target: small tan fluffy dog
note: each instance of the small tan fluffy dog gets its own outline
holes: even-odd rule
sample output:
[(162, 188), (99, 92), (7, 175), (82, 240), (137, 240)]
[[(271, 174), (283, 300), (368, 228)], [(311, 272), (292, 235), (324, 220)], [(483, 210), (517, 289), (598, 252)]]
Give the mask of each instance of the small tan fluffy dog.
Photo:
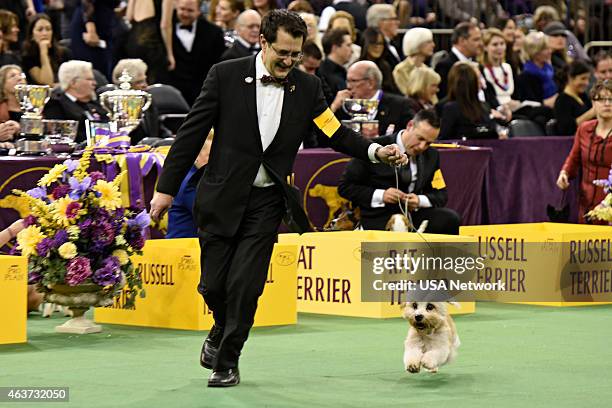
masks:
[[(405, 215), (401, 214), (393, 214), (389, 219), (386, 225), (385, 229), (386, 231), (409, 232), (412, 230), (412, 225), (409, 219)], [(424, 220), (419, 227), (417, 231), (422, 234), (425, 230), (428, 224), (428, 220)]]
[[(418, 373), (422, 367), (432, 373), (437, 373), (439, 367), (450, 362), (455, 358), (460, 342), (453, 320), (448, 312), (444, 302), (408, 302), (403, 307), (403, 317), (409, 321), (410, 327), (404, 344), (405, 348), (403, 360), (405, 368), (409, 373)], [(455, 302), (448, 302), (456, 306)]]

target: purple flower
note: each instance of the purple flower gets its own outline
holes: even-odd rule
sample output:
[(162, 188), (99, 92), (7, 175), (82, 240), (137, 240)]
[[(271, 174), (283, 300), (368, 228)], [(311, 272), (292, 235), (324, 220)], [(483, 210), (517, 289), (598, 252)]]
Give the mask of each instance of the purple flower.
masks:
[(54, 199), (58, 199), (64, 197), (70, 192), (70, 188), (68, 185), (64, 184), (60, 184), (53, 189), (52, 194), (52, 195)]
[(87, 190), (91, 185), (91, 177), (90, 176), (84, 178), (82, 182), (79, 182), (76, 178), (72, 177), (69, 180), (70, 187), (72, 190), (70, 193), (70, 198), (77, 200), (81, 198), (81, 197)]
[(49, 253), (50, 250), (53, 246), (54, 242), (52, 239), (48, 238), (44, 238), (37, 244), (36, 248), (37, 252), (40, 257), (46, 257)]
[(94, 171), (90, 173), (91, 183), (91, 185), (95, 185), (96, 184), (98, 180), (106, 180), (106, 178), (104, 174), (98, 171)]
[(92, 226), (92, 237), (95, 249), (101, 249), (109, 245), (114, 241), (115, 237), (115, 232), (112, 224), (107, 221), (102, 221)]
[(66, 230), (62, 229), (57, 231), (53, 239), (53, 243), (52, 244), (54, 248), (58, 248), (65, 243), (68, 242), (68, 234)]
[(28, 275), (28, 284), (33, 284), (37, 283), (42, 280), (42, 276), (39, 271), (30, 271)]
[(40, 199), (47, 198), (47, 192), (46, 188), (42, 187), (38, 187), (31, 189), (26, 192), (27, 194), (36, 199)]
[(93, 282), (101, 286), (114, 285), (120, 281), (120, 265), (119, 261), (117, 257), (112, 256), (107, 258), (102, 262), (102, 267), (96, 270), (92, 278)]
[(24, 225), (26, 228), (32, 225), (36, 225), (37, 223), (38, 222), (36, 217), (32, 215), (29, 215), (24, 218)]
[(74, 160), (68, 159), (63, 162), (63, 164), (67, 167), (67, 171), (70, 173), (74, 172), (78, 167), (79, 166), (79, 162), (78, 160)]
[(127, 220), (128, 227), (131, 229), (136, 229), (142, 232), (144, 229), (150, 225), (151, 219), (149, 215), (146, 210), (142, 210), (137, 216), (132, 219)]
[(67, 284), (71, 286), (76, 286), (83, 282), (92, 275), (91, 267), (89, 259), (81, 256), (71, 259), (67, 264), (67, 272), (65, 278)]
[(129, 245), (136, 250), (139, 250), (143, 248), (145, 243), (145, 240), (143, 236), (139, 234), (133, 234), (128, 241)]
[(67, 206), (66, 211), (66, 217), (69, 219), (75, 218), (78, 214), (78, 213), (81, 208), (81, 204), (78, 202), (72, 202)]

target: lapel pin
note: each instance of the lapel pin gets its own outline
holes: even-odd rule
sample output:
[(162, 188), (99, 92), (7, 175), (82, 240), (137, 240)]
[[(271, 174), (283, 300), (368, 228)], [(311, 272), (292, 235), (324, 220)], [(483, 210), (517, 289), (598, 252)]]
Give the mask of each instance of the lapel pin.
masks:
[(296, 87), (294, 86), (296, 85), (291, 85), (289, 89), (290, 93), (294, 92)]
[(245, 82), (248, 84), (249, 84), (253, 82), (253, 78), (249, 76), (245, 78)]

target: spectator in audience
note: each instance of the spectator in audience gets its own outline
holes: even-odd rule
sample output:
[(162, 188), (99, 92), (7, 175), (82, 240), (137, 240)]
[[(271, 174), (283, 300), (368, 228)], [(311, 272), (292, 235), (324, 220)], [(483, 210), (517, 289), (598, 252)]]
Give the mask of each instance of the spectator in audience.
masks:
[(169, 70), (173, 70), (176, 64), (172, 47), (172, 16), (174, 5), (174, 0), (129, 0), (125, 18), (130, 22), (131, 27), (126, 39), (125, 50), (126, 57), (142, 59), (149, 66), (148, 77), (153, 84), (166, 80)]
[(607, 179), (612, 165), (612, 105), (612, 81), (607, 81), (599, 81), (592, 89), (590, 95), (595, 109), (596, 119), (582, 123), (578, 127), (575, 137), (573, 146), (561, 170), (557, 180), (557, 186), (563, 190), (569, 188), (569, 180), (574, 178), (581, 174), (579, 193), (579, 211), (578, 215), (580, 223), (593, 222), (585, 219), (585, 214), (601, 202), (606, 195), (601, 186), (595, 186), (592, 180)]
[(442, 80), (440, 84), (440, 90), (437, 96), (441, 99), (447, 95), (447, 83), (449, 71), (456, 62), (461, 61), (473, 61), (483, 52), (483, 45), (481, 32), (479, 28), (476, 24), (469, 22), (464, 22), (457, 25), (454, 30), (451, 39), (453, 45), (449, 54), (439, 61), (435, 68), (436, 71), (440, 76)]
[(222, 29), (226, 33), (234, 31), (236, 22), (239, 15), (245, 10), (244, 3), (242, 0), (219, 0), (216, 6), (216, 14), (215, 12), (216, 20), (213, 22)]
[[(369, 26), (366, 22), (366, 15), (368, 6), (367, 3), (353, 0), (333, 0), (333, 2), (328, 0), (321, 0), (325, 3), (325, 7), (320, 14), (319, 29), (325, 31), (329, 28), (331, 17), (338, 11), (343, 11), (348, 13), (354, 18), (356, 29), (363, 31)], [(317, 0), (310, 0), (311, 3)]]
[(322, 51), (323, 49), (321, 41), (321, 36), (318, 30), (317, 25), (318, 27), (317, 17), (311, 13), (302, 12), (298, 14), (302, 17), (302, 18), (306, 24), (308, 32), (307, 40), (314, 42), (320, 49)]
[(71, 48), (73, 59), (92, 62), (93, 69), (100, 71), (107, 78), (111, 78), (113, 58), (112, 54), (113, 44), (113, 35), (112, 30), (115, 19), (114, 8), (119, 4), (118, 0), (99, 1), (91, 0), (81, 0), (81, 3), (74, 12), (71, 24)]
[[(11, 126), (13, 129), (12, 135), (19, 131), (19, 121), (21, 117), (21, 105), (15, 93), (15, 86), (19, 84), (26, 84), (26, 78), (21, 68), (16, 65), (6, 65), (0, 68), (0, 123), (12, 122)], [(3, 132), (8, 132), (9, 127), (5, 127)]]
[(494, 27), (502, 31), (506, 45), (505, 62), (509, 64), (513, 72), (513, 76), (517, 76), (522, 70), (522, 63), (518, 52), (514, 48), (518, 28), (513, 18), (511, 17), (503, 17), (497, 19), (494, 26)]
[(533, 17), (533, 28), (537, 31), (543, 31), (546, 26), (550, 23), (556, 21), (560, 21), (559, 13), (554, 7), (547, 5), (543, 5), (536, 8)]
[(512, 109), (518, 108), (520, 102), (511, 99), (514, 92), (514, 79), (511, 66), (504, 60), (507, 44), (505, 40), (504, 35), (499, 29), (491, 28), (483, 31), (483, 35), (484, 51), (481, 58), (484, 76), (495, 92), (496, 98), (499, 104), (505, 105)]
[(597, 81), (612, 80), (612, 53), (609, 51), (601, 50), (594, 56), (593, 61), (595, 69), (594, 70), (594, 75)]
[(429, 29), (420, 27), (410, 29), (404, 34), (402, 48), (406, 58), (393, 69), (393, 76), (395, 83), (402, 94), (407, 95), (407, 89), (409, 86), (408, 78), (412, 70), (416, 67), (422, 66), (433, 54), (435, 48), (435, 44), (433, 40), (433, 34)]
[(397, 7), (398, 14), (400, 18), (400, 27), (414, 27), (418, 26), (432, 29), (433, 28), (445, 28), (437, 20), (437, 15), (434, 10), (438, 7), (434, 0), (415, 0), (411, 1), (407, 0), (394, 0), (393, 4)]
[(359, 60), (361, 55), (361, 47), (356, 44), (357, 38), (357, 34), (354, 19), (352, 15), (345, 11), (337, 11), (330, 17), (328, 29), (336, 29), (341, 28), (347, 30), (351, 36), (352, 42), (352, 55), (349, 61), (345, 66), (346, 69), (353, 63)]
[(406, 95), (413, 113), (416, 113), (424, 109), (432, 109), (438, 102), (437, 94), (441, 80), (440, 76), (432, 69), (424, 65), (412, 70), (409, 75), (407, 81)]
[(367, 24), (368, 28), (377, 28), (383, 35), (385, 43), (384, 57), (387, 61), (392, 69), (404, 59), (404, 56), (401, 49), (397, 43), (397, 37), (399, 26), (399, 19), (394, 6), (389, 4), (374, 4), (367, 10)]
[(379, 134), (383, 135), (395, 132), (395, 130), (404, 128), (407, 122), (413, 117), (413, 113), (406, 98), (387, 92), (382, 89), (382, 73), (376, 64), (371, 61), (359, 61), (351, 65), (347, 73), (347, 87), (348, 93), (341, 93), (332, 104), (331, 108), (341, 120), (351, 118), (341, 108), (345, 98), (366, 99), (377, 100), (379, 104), (374, 119), (379, 120)]
[(546, 26), (543, 32), (547, 37), (548, 45), (551, 50), (551, 63), (555, 72), (555, 80), (559, 89), (561, 89), (562, 85), (565, 81), (564, 75), (565, 73), (565, 68), (570, 61), (567, 55), (567, 40), (566, 35), (567, 31), (562, 23), (558, 22), (552, 22)]
[(277, 9), (278, 7), (276, 0), (253, 0), (253, 6), (252, 8), (258, 12), (262, 18), (268, 13), (272, 10)]
[(200, 0), (177, 0), (174, 24), (172, 47), (176, 66), (167, 82), (178, 89), (185, 98), (188, 104), (192, 105), (201, 90), (205, 78), (210, 68), (220, 60), (222, 54), (225, 50), (224, 36), (222, 30), (202, 17), (200, 10)]
[[(171, 132), (162, 125), (159, 120), (159, 113), (153, 99), (148, 109), (144, 112), (143, 117), (140, 123), (130, 134), (131, 144), (136, 145), (143, 139), (147, 137), (161, 138), (172, 137)], [(140, 59), (123, 59), (118, 62), (113, 71), (113, 83), (118, 86), (121, 84), (120, 78), (125, 71), (131, 78), (130, 84), (132, 89), (146, 91), (148, 86), (147, 79), (148, 65)]]
[(81, 142), (86, 139), (85, 120), (100, 122), (108, 122), (108, 113), (95, 99), (95, 92), (96, 84), (91, 63), (77, 60), (72, 60), (62, 64), (59, 69), (58, 76), (62, 91), (52, 96), (44, 108), (43, 115), (46, 119), (77, 120), (79, 123), (76, 141)]
[(382, 88), (384, 91), (396, 94), (401, 94), (395, 83), (392, 69), (385, 57), (384, 38), (378, 29), (373, 28), (369, 28), (364, 31), (363, 36), (364, 42), (362, 50), (361, 60), (368, 60), (374, 62), (378, 67), (382, 73), (383, 77)]
[(17, 47), (18, 39), (20, 31), (17, 16), (10, 11), (0, 9), (0, 56), (0, 65), (13, 64), (20, 65), (20, 59), (18, 53), (13, 52), (13, 48)]
[(588, 87), (592, 69), (588, 63), (581, 60), (575, 60), (567, 66), (564, 72), (566, 76), (566, 84), (556, 100), (554, 107), (554, 114), (556, 121), (556, 135), (574, 135), (577, 127), (584, 122), (595, 118), (595, 113), (587, 94), (586, 93)]
[(515, 31), (514, 38), (514, 42), (512, 48), (514, 53), (517, 57), (519, 62), (518, 66), (521, 68), (516, 72), (515, 79), (522, 71), (524, 62), (527, 62), (523, 58), (524, 53), (523, 52), (523, 47), (526, 34), (526, 29), (522, 27), (518, 27)]
[(478, 99), (479, 85), (478, 70), (472, 62), (458, 62), (450, 69), (448, 82), (449, 86), (447, 99), (443, 106), (438, 103), (437, 108), (441, 115), (441, 124), (440, 139), (472, 139), (497, 138), (504, 135), (498, 135), (495, 122), (490, 118), (490, 107)]
[[(379, 137), (374, 140), (384, 146), (395, 142), (409, 157), (409, 165), (396, 168), (353, 158), (347, 166), (342, 176), (338, 189), (339, 194), (349, 200), (361, 209), (361, 224), (365, 230), (384, 230), (392, 215), (401, 213), (406, 206), (409, 211), (414, 227), (418, 228), (424, 220), (428, 220), (427, 233), (459, 234), (460, 216), (454, 211), (444, 207), (447, 202), (447, 191), (439, 164), (439, 155), (436, 149), (429, 146), (437, 139), (440, 129), (440, 121), (433, 110), (422, 110), (403, 129), (396, 133)], [(396, 180), (396, 170), (399, 174)]]
[(70, 53), (68, 49), (59, 45), (55, 38), (50, 18), (45, 14), (38, 14), (31, 20), (23, 46), (22, 55), (22, 66), (28, 78), (28, 82), (34, 84), (46, 85), (53, 87), (57, 82), (57, 71), (60, 65), (70, 59)]
[(352, 54), (351, 46), (352, 42), (349, 32), (343, 29), (335, 29), (327, 32), (324, 36), (322, 40), (323, 49), (326, 57), (324, 61), (320, 64), (319, 72), (324, 76), (326, 81), (334, 94), (341, 90), (346, 89), (346, 70), (344, 66), (349, 60)]
[(195, 219), (193, 211), (196, 195), (197, 185), (204, 172), (206, 163), (207, 165), (214, 134), (211, 130), (203, 146), (192, 167), (181, 184), (179, 191), (173, 200), (172, 205), (168, 211), (168, 229), (165, 238), (169, 239), (174, 238), (198, 238), (198, 233), (197, 223)]
[(235, 40), (231, 48), (227, 49), (221, 56), (221, 61), (244, 57), (256, 54), (260, 51), (259, 40), (259, 34), (261, 23), (261, 16), (255, 11), (250, 9), (242, 12), (239, 16), (236, 22), (236, 35)]
[(323, 55), (318, 47), (313, 41), (307, 40), (304, 44), (302, 50), (303, 56), (298, 67), (299, 69), (312, 75), (317, 75), (321, 62), (323, 58)]
[(550, 62), (551, 54), (551, 50), (548, 45), (547, 39), (545, 34), (541, 32), (531, 32), (526, 36), (523, 48), (524, 58), (525, 62), (523, 72), (516, 78), (514, 99), (522, 101), (527, 100), (540, 103), (545, 106), (552, 108), (557, 97), (558, 93), (558, 87), (554, 80), (554, 69)]
[(311, 5), (308, 0), (293, 0), (288, 4), (287, 9), (287, 10), (296, 12), (297, 14), (302, 13), (315, 14), (313, 7)]
[(496, 0), (438, 0), (438, 4), (442, 15), (446, 18), (450, 26), (457, 24), (464, 21), (470, 21), (474, 23), (482, 21), (488, 26), (493, 24), (495, 18), (503, 17), (507, 14)]

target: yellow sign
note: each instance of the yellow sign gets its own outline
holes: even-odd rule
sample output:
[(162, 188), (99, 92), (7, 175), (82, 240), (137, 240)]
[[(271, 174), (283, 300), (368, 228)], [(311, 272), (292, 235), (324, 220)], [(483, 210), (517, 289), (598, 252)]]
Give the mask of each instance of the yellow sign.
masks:
[[(146, 294), (144, 298), (137, 297), (134, 309), (122, 309), (125, 294), (116, 299), (113, 306), (95, 309), (94, 318), (97, 323), (104, 323), (191, 330), (209, 330), (213, 323), (212, 314), (206, 307), (202, 297), (197, 291), (200, 275), (200, 247), (197, 239), (163, 239), (146, 241), (143, 256), (135, 256), (131, 258), (135, 266), (139, 269)], [(296, 277), (296, 262), (287, 262), (287, 258), (295, 260), (296, 247), (291, 245), (275, 245), (264, 291), (255, 318), (255, 326), (263, 326), (295, 324), (297, 320), (296, 303), (294, 296)]]
[[(591, 289), (592, 299), (597, 300), (610, 295), (606, 285), (606, 277), (609, 284), (612, 273), (610, 263), (606, 264), (605, 257), (612, 257), (610, 250), (612, 238), (612, 227), (606, 226), (547, 223), (464, 226), (459, 230), (461, 235), (477, 237), (480, 244), (481, 251), (493, 258), (491, 265), (481, 276), (483, 280), (502, 279), (510, 290), (505, 293), (495, 293), (488, 299), (503, 302), (532, 304), (550, 306), (576, 306), (606, 304), (603, 302), (567, 302), (568, 296), (583, 295)], [(600, 259), (583, 259), (582, 255), (598, 254)], [(527, 301), (516, 302), (518, 297)], [(602, 271), (597, 265), (604, 265)]]
[[(298, 244), (297, 263), (297, 300), (298, 312), (338, 315), (345, 316), (382, 318), (401, 317), (400, 306), (406, 299), (391, 299), (386, 303), (361, 301), (361, 242), (424, 242), (418, 234), (381, 231), (341, 231), (339, 232), (309, 233), (300, 235), (294, 234), (279, 234), (279, 244)], [(427, 234), (422, 234), (429, 242), (442, 241), (451, 241), (466, 242), (465, 238), (454, 236)], [(449, 310), (452, 314), (473, 313), (475, 309), (475, 302), (462, 302), (459, 310), (449, 305)]]
[(9, 256), (0, 255), (0, 311), (0, 344), (25, 343), (27, 340), (27, 260), (25, 257)]

